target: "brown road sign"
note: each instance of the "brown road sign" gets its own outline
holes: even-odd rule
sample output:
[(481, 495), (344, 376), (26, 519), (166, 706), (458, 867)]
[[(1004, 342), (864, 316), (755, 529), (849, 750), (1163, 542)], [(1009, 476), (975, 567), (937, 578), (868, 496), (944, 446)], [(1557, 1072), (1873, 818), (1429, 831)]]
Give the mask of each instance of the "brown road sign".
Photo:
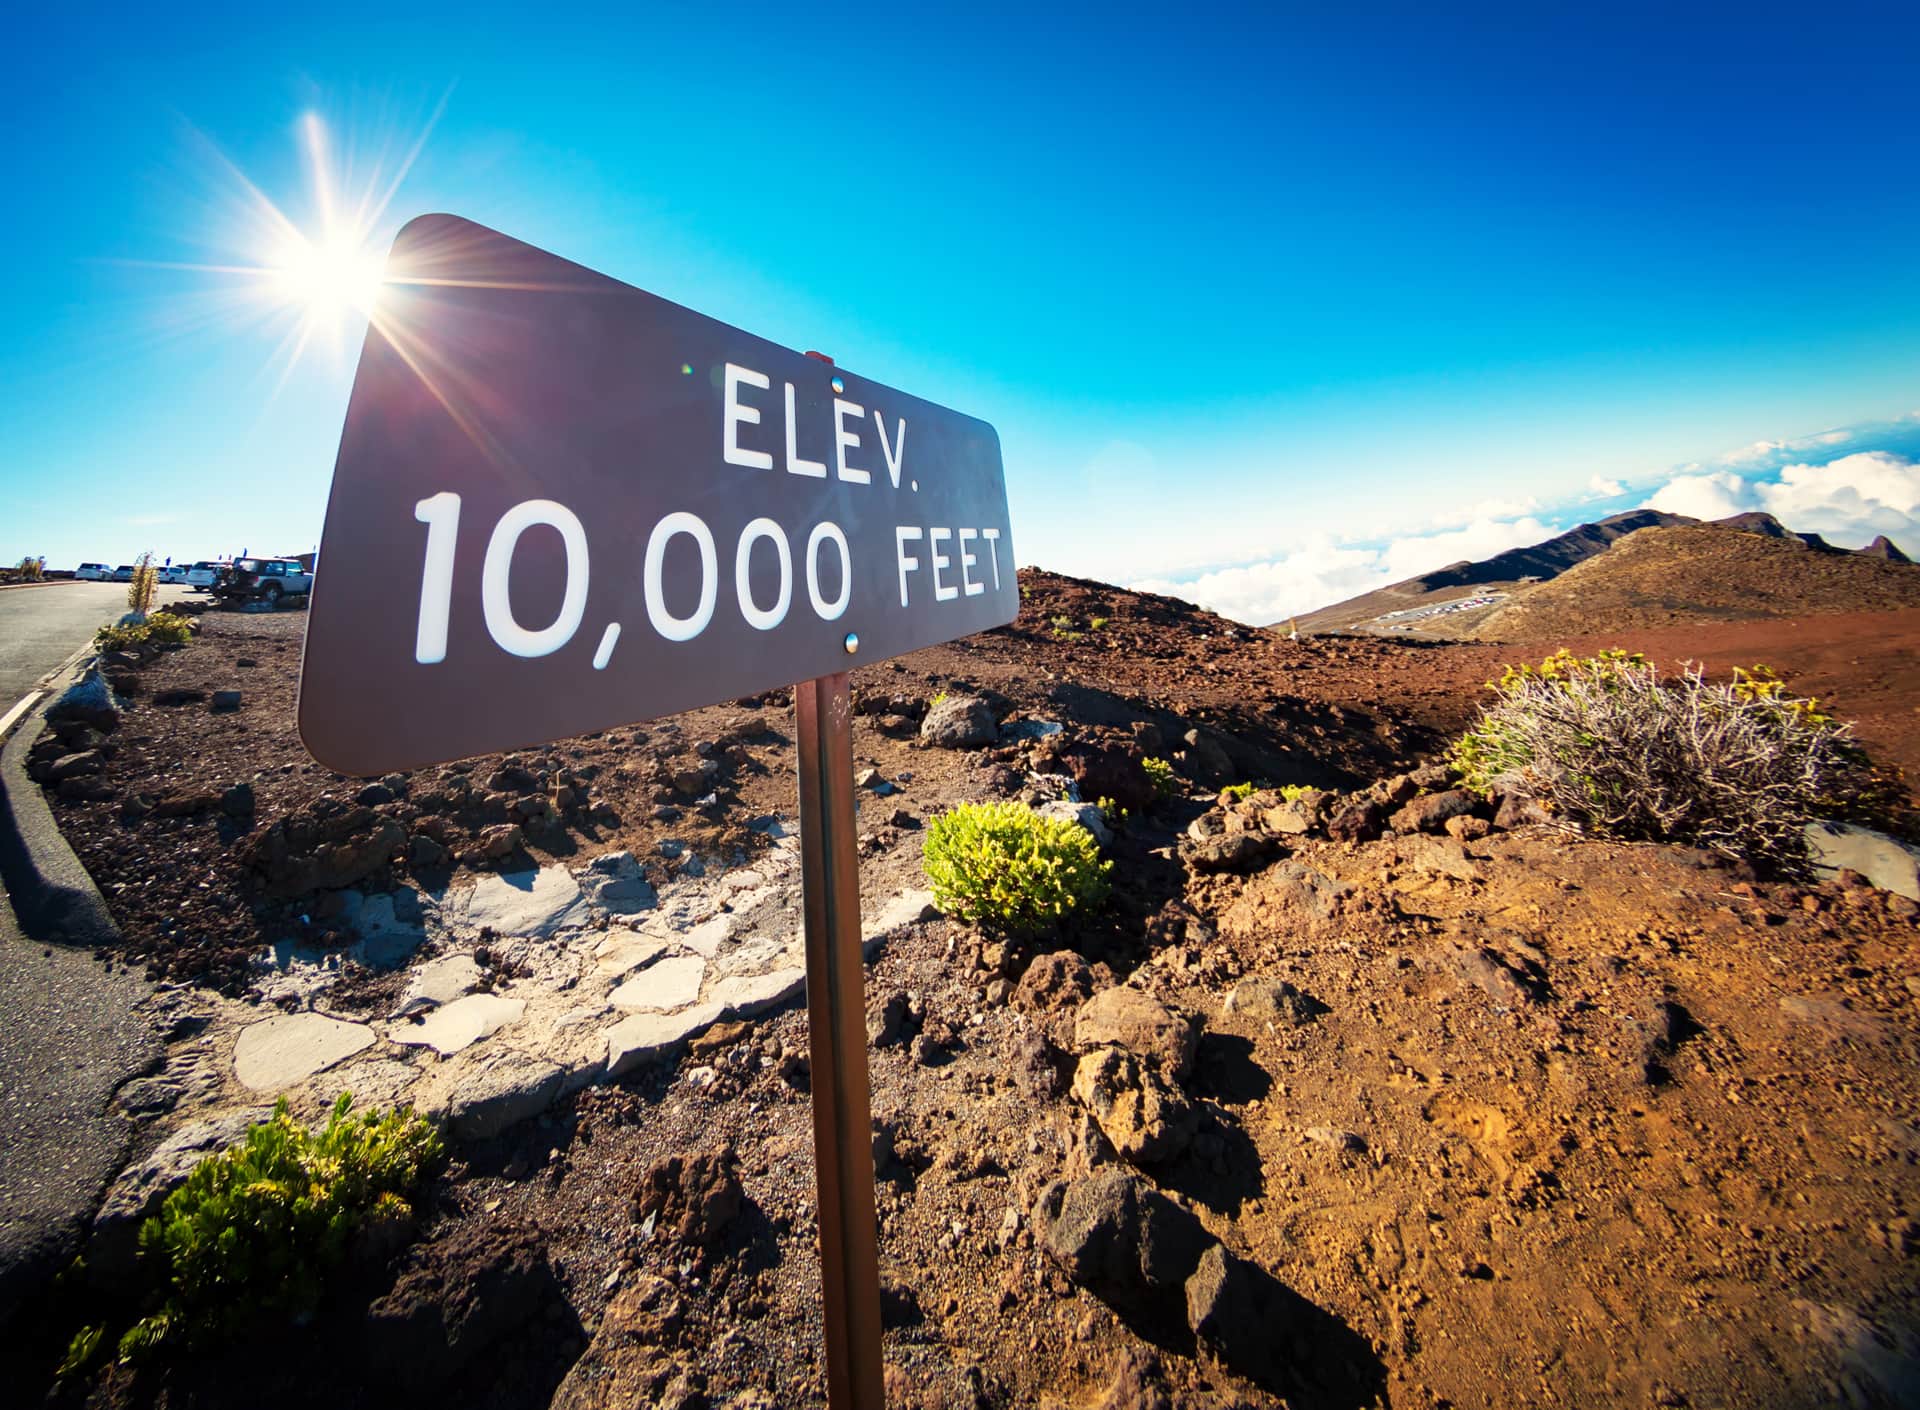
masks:
[(361, 356), (338, 455), (315, 579), (300, 692), (299, 731), (316, 759), (346, 774), (370, 775), (566, 737), (826, 675), (1013, 621), (1019, 600), (998, 437), (991, 426), (754, 336), (455, 216), (428, 215), (401, 230)]

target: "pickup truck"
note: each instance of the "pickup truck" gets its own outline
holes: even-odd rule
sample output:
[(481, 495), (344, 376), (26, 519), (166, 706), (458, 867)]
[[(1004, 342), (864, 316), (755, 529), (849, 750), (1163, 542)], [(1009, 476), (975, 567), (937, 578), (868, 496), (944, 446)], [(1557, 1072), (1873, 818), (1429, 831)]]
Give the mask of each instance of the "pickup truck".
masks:
[(284, 601), (306, 597), (311, 591), (312, 577), (296, 560), (271, 558), (242, 558), (226, 567), (209, 591), (217, 598), (231, 604), (261, 603), (276, 608)]

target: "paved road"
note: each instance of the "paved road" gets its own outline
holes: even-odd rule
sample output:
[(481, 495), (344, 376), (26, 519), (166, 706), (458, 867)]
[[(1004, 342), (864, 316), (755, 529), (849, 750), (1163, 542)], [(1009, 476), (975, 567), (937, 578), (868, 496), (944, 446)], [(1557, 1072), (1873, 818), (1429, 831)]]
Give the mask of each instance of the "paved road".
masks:
[[(87, 642), (96, 628), (127, 611), (125, 583), (57, 582), (39, 586), (0, 588), (0, 716), (33, 687), (39, 679)], [(159, 589), (158, 605), (189, 599), (189, 590), (175, 585)]]
[(137, 975), (120, 967), (110, 972), (87, 951), (32, 943), (19, 935), (10, 906), (0, 905), (0, 1130), (6, 1133), (0, 1144), (0, 1323), (77, 1252), (80, 1235), (106, 1184), (126, 1156), (134, 1127), (112, 1099), (119, 1084), (159, 1060), (161, 1049), (147, 1023), (135, 1015), (133, 1006), (151, 991)]
[[(0, 1324), (71, 1258), (87, 1219), (127, 1152), (133, 1126), (112, 1100), (116, 1087), (160, 1058), (160, 1045), (133, 1007), (150, 992), (140, 977), (121, 968), (110, 971), (87, 950), (38, 944), (21, 935), (5, 886), (0, 886), (0, 1134)], [(98, 625), (125, 612), (125, 584), (60, 583), (0, 590), (0, 714), (86, 642)], [(24, 856), (10, 823), (4, 842), (10, 865)], [(161, 588), (161, 604), (181, 599), (185, 589)], [(43, 811), (27, 827), (49, 827)], [(6, 782), (31, 790), (23, 777)]]

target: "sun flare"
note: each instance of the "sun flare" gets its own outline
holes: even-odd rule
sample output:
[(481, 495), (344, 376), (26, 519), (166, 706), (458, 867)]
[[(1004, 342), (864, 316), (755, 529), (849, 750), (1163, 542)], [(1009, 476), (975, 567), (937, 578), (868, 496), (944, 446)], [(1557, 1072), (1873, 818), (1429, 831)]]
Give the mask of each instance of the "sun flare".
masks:
[(275, 296), (290, 302), (316, 317), (335, 319), (350, 311), (371, 316), (384, 281), (384, 260), (379, 251), (339, 231), (316, 240), (297, 235), (271, 260), (269, 285)]

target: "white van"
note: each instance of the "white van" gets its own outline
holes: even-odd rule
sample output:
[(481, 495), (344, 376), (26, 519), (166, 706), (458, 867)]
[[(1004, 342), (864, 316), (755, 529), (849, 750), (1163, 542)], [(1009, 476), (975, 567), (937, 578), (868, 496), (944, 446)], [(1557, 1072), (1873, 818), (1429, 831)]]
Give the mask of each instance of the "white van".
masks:
[(106, 565), (102, 563), (81, 563), (74, 573), (76, 580), (104, 581), (112, 579), (112, 570)]

